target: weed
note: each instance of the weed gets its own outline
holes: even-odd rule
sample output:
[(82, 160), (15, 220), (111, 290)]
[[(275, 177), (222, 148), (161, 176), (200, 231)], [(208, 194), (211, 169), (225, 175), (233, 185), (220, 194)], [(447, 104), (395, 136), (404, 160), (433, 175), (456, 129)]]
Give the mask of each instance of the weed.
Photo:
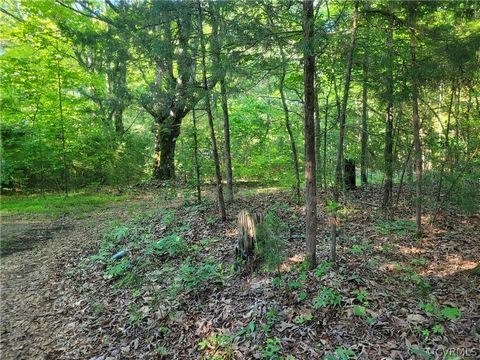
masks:
[(410, 263), (415, 266), (426, 266), (428, 262), (428, 260), (424, 258), (415, 258), (410, 260)]
[(356, 244), (354, 245), (352, 245), (351, 249), (350, 247), (350, 251), (352, 254), (359, 255), (364, 255), (366, 248), (364, 245), (360, 245)]
[(302, 301), (306, 300), (308, 296), (307, 292), (303, 291), (302, 291), (298, 294), (297, 299), (298, 297), (298, 301), (302, 302)]
[(130, 305), (129, 314), (128, 320), (131, 325), (135, 325), (141, 322), (145, 317), (145, 313), (134, 304)]
[(299, 324), (301, 324), (300, 325), (312, 320), (313, 319), (313, 315), (311, 313), (307, 313), (307, 314), (297, 316), (294, 320), (294, 323)]
[(163, 346), (158, 346), (160, 347), (155, 348), (154, 352), (158, 355), (162, 357), (167, 357), (169, 354), (167, 349)]
[(186, 288), (190, 290), (199, 289), (201, 285), (209, 283), (222, 283), (224, 275), (219, 271), (219, 265), (210, 260), (206, 262), (199, 265), (193, 264), (188, 257), (185, 262), (179, 267), (178, 271), (178, 275), (176, 280), (179, 286)]
[(324, 287), (321, 292), (319, 296), (315, 297), (313, 300), (313, 307), (316, 309), (323, 307), (325, 307), (330, 305), (336, 307), (334, 306), (339, 306), (341, 303), (341, 296), (332, 289)]
[(409, 220), (396, 220), (394, 221), (378, 221), (375, 228), (380, 234), (385, 235), (394, 233), (402, 236), (408, 233), (414, 233), (416, 229), (416, 226), (414, 222)]
[(324, 261), (320, 262), (314, 271), (314, 275), (320, 279), (324, 277), (330, 270), (332, 266), (331, 262), (327, 261)]
[(256, 227), (257, 247), (257, 252), (263, 261), (268, 270), (278, 270), (278, 268), (282, 262), (284, 257), (285, 239), (288, 235), (288, 227), (274, 212), (269, 211), (262, 222)]
[(347, 360), (355, 357), (355, 353), (352, 349), (341, 347), (337, 348), (333, 354), (329, 353), (324, 357), (324, 360)]
[(280, 352), (281, 348), (281, 340), (278, 338), (267, 338), (265, 347), (263, 348), (262, 353), (262, 357), (268, 359), (277, 359), (279, 358), (278, 353)]
[(385, 243), (381, 245), (381, 247), (382, 251), (388, 254), (393, 253), (395, 250), (395, 246), (389, 243)]
[(356, 294), (356, 299), (362, 304), (368, 304), (367, 298), (369, 295), (368, 291), (364, 290), (356, 290), (358, 291), (354, 291), (355, 296)]
[(366, 308), (364, 306), (360, 305), (355, 305), (353, 309), (353, 314), (359, 317), (363, 317), (366, 316)]
[(211, 355), (207, 353), (206, 359), (233, 359), (234, 351), (232, 346), (234, 338), (233, 336), (222, 334), (214, 334), (205, 339), (201, 340), (198, 345), (200, 350), (209, 351), (213, 354)]
[(458, 308), (454, 307), (445, 307), (442, 309), (430, 303), (422, 303), (421, 305), (420, 303), (420, 308), (426, 312), (431, 314), (435, 316), (439, 321), (444, 321), (449, 320), (451, 321), (459, 319), (461, 316), (461, 312)]
[(148, 245), (145, 252), (148, 254), (153, 254), (161, 256), (167, 256), (171, 257), (186, 253), (188, 250), (188, 246), (184, 240), (176, 234), (173, 234), (168, 236), (164, 237), (157, 241)]

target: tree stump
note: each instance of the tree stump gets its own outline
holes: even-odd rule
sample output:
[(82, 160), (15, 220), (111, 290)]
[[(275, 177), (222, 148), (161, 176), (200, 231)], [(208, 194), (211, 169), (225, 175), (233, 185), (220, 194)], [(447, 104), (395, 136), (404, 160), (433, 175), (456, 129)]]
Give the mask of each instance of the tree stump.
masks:
[(345, 158), (344, 169), (344, 176), (345, 186), (347, 190), (355, 190), (356, 188), (356, 173), (355, 164), (354, 160), (346, 159)]
[(256, 213), (251, 215), (247, 210), (242, 210), (238, 216), (238, 244), (236, 250), (236, 263), (238, 268), (239, 262), (251, 263), (252, 258), (253, 260), (256, 238), (256, 228), (263, 220), (263, 215)]

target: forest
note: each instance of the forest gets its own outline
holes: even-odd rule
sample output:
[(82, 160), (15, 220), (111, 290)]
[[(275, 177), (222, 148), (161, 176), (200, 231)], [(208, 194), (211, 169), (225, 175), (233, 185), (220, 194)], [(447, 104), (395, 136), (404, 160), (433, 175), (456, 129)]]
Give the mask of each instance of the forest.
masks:
[(0, 175), (1, 179), (0, 304), (0, 353), (3, 359), (339, 359), (480, 359), (480, 1), (429, 0), (3, 0), (0, 6)]

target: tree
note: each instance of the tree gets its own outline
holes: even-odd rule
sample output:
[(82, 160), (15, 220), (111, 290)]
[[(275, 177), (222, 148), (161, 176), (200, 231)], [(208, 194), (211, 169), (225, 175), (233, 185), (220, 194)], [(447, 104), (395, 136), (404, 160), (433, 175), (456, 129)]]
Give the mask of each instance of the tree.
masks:
[(414, 139), (415, 170), (416, 178), (416, 197), (415, 201), (416, 207), (416, 222), (417, 234), (421, 234), (422, 228), (421, 218), (422, 210), (422, 153), (420, 133), (420, 125), (418, 103), (418, 98), (419, 90), (417, 69), (416, 48), (416, 1), (408, 2), (408, 22), (410, 37), (411, 72), (411, 84), (412, 88), (411, 92), (412, 96), (412, 123)]
[(385, 170), (385, 178), (383, 202), (383, 207), (388, 211), (391, 205), (393, 194), (393, 86), (393, 24), (394, 20), (391, 16), (388, 20), (386, 35), (387, 62), (386, 67), (386, 98), (387, 102), (386, 113), (385, 140), (384, 156)]
[[(218, 203), (221, 218), (224, 222), (226, 219), (226, 214), (222, 183), (222, 178), (220, 168), (220, 163), (215, 133), (213, 115), (210, 100), (210, 94), (208, 90), (206, 59), (206, 49), (203, 28), (202, 6), (200, 0), (197, 1), (198, 9), (199, 27), (200, 49), (201, 55), (202, 77), (203, 88), (205, 92), (204, 98), (205, 104), (205, 109), (207, 114), (210, 132), (210, 136), (212, 144), (212, 150), (215, 167)], [(214, 21), (212, 31), (213, 38), (218, 37), (218, 24)], [(214, 53), (217, 49), (213, 49)]]
[(313, 47), (314, 35), (314, 12), (313, 1), (307, 0), (303, 0), (303, 25), (304, 57), (304, 124), (305, 146), (305, 176), (306, 188), (305, 192), (306, 214), (306, 236), (307, 258), (310, 268), (316, 268), (316, 236), (317, 228), (316, 205), (316, 189), (315, 152), (315, 123), (314, 119), (315, 113), (315, 56)]
[[(341, 110), (339, 116), (339, 132), (336, 164), (335, 171), (334, 202), (338, 204), (340, 190), (344, 184), (343, 173), (344, 149), (345, 127), (347, 107), (350, 85), (354, 51), (355, 51), (356, 35), (358, 23), (358, 8), (359, 6), (358, 1), (355, 1), (354, 8), (354, 12), (352, 22), (350, 46), (347, 59), (345, 79), (344, 89)], [(332, 213), (331, 226), (330, 249), (330, 260), (335, 263), (336, 259), (336, 215), (334, 210)], [(338, 206), (334, 203), (334, 209)]]

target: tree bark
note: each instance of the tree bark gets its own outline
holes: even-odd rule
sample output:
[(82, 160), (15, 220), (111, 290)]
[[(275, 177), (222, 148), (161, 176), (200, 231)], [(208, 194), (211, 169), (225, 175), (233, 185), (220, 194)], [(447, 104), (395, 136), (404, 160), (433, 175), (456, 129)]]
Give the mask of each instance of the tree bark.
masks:
[(393, 85), (393, 19), (390, 18), (386, 33), (387, 60), (386, 81), (386, 94), (387, 100), (386, 117), (385, 140), (384, 157), (385, 177), (383, 203), (383, 207), (388, 211), (391, 207), (393, 195)]
[(415, 170), (416, 180), (416, 225), (417, 235), (421, 235), (422, 229), (421, 217), (422, 211), (422, 173), (423, 169), (421, 141), (420, 134), (420, 127), (418, 103), (418, 96), (419, 90), (417, 70), (416, 49), (416, 35), (415, 31), (416, 23), (416, 2), (410, 1), (408, 4), (408, 23), (410, 34), (411, 71), (412, 79), (412, 123), (414, 139)]
[(314, 37), (314, 12), (313, 1), (309, 0), (303, 0), (304, 19), (303, 28), (304, 50), (304, 91), (305, 95), (304, 106), (305, 117), (304, 124), (305, 148), (305, 172), (306, 190), (305, 194), (306, 210), (306, 233), (307, 261), (312, 269), (316, 267), (316, 233), (317, 228), (316, 207), (317, 203), (316, 198), (315, 146), (315, 126), (314, 122), (315, 102), (315, 89), (314, 85), (315, 73), (315, 59), (313, 43)]
[(193, 134), (194, 146), (194, 154), (195, 170), (196, 182), (197, 198), (198, 202), (202, 201), (201, 191), (200, 178), (200, 168), (198, 152), (198, 144), (197, 129), (197, 125), (196, 121), (197, 121), (195, 109), (192, 109), (192, 117), (194, 130)]
[(174, 158), (176, 141), (180, 133), (180, 126), (183, 116), (181, 117), (169, 118), (165, 120), (159, 119), (155, 119), (158, 127), (155, 136), (154, 159), (154, 165), (153, 172), (154, 178), (161, 181), (174, 179), (175, 175)]

